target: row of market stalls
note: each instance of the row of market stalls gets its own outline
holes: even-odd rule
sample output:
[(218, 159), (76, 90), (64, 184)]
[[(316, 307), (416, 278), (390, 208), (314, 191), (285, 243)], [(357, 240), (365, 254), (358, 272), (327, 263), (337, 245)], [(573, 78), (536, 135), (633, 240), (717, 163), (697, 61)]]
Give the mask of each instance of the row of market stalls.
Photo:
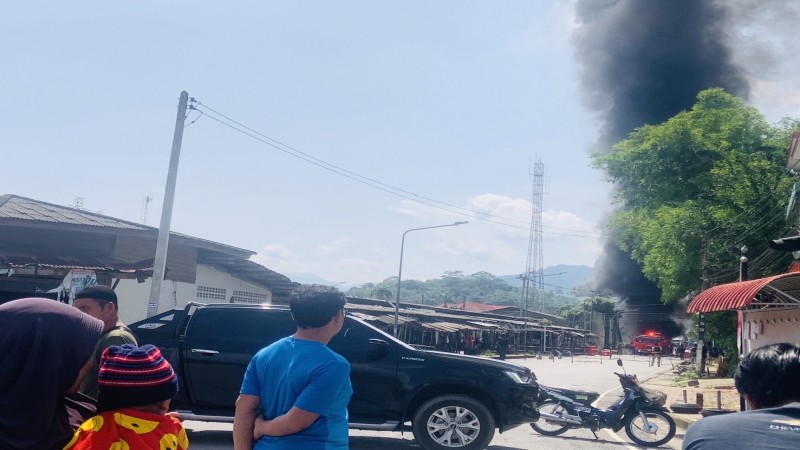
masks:
[[(452, 352), (476, 353), (480, 351), (496, 349), (497, 338), (506, 333), (509, 340), (509, 353), (525, 353), (532, 354), (566, 350), (576, 353), (583, 353), (587, 345), (596, 345), (597, 336), (579, 329), (549, 324), (543, 321), (492, 314), (478, 314), (442, 312), (419, 305), (403, 305), (398, 316), (398, 337), (404, 342), (421, 348)], [(348, 313), (368, 322), (390, 334), (394, 333), (395, 312), (394, 307), (359, 303), (357, 299), (348, 299)]]

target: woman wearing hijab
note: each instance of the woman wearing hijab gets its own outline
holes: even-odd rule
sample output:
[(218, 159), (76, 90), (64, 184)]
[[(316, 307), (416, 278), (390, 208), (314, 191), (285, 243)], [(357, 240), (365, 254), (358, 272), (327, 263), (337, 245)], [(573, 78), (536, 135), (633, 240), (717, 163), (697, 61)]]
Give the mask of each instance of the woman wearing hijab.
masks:
[(71, 437), (74, 431), (70, 426), (65, 395), (75, 393), (91, 366), (91, 356), (101, 334), (103, 326), (102, 322), (70, 306), (53, 300), (40, 298), (28, 298), (0, 304), (0, 449), (61, 449)]

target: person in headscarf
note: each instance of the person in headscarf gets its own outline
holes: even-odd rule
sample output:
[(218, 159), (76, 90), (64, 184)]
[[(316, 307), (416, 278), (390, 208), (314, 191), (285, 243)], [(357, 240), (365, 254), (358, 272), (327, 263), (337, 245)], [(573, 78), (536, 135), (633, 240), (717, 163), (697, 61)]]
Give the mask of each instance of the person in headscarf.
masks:
[(103, 329), (102, 322), (66, 304), (43, 298), (28, 298), (12, 301), (0, 305), (0, 450), (31, 449), (61, 449), (70, 440), (78, 424), (71, 423), (66, 395), (76, 393), (82, 380), (91, 368), (91, 356)]

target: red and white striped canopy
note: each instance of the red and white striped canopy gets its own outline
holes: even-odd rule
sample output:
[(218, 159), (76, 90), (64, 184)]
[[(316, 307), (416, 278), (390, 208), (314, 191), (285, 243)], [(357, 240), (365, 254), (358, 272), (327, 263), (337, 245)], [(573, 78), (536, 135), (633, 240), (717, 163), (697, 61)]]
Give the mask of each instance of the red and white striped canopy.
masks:
[(794, 300), (800, 299), (800, 272), (791, 272), (774, 276), (714, 286), (700, 293), (692, 300), (687, 309), (688, 313), (710, 312), (740, 309), (747, 307), (753, 302), (757, 294), (762, 291), (776, 293), (783, 297), (790, 297)]

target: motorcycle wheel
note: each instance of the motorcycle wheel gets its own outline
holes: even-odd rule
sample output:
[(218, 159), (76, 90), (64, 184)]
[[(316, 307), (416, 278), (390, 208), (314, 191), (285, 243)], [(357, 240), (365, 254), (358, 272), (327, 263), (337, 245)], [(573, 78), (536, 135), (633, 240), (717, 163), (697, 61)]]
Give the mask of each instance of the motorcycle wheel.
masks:
[(673, 419), (666, 413), (662, 411), (653, 409), (644, 411), (644, 415), (646, 416), (650, 429), (645, 429), (645, 425), (640, 414), (632, 415), (625, 425), (625, 429), (626, 433), (630, 439), (639, 445), (645, 447), (657, 447), (662, 445), (669, 441), (674, 437), (676, 430), (676, 425)]
[[(543, 435), (552, 436), (560, 435), (568, 430), (570, 426), (563, 423), (550, 421), (549, 421), (541, 417), (538, 421), (530, 423), (530, 425), (534, 430)], [(569, 415), (567, 411), (561, 404), (550, 401), (546, 401), (537, 407), (537, 412), (563, 416)]]

